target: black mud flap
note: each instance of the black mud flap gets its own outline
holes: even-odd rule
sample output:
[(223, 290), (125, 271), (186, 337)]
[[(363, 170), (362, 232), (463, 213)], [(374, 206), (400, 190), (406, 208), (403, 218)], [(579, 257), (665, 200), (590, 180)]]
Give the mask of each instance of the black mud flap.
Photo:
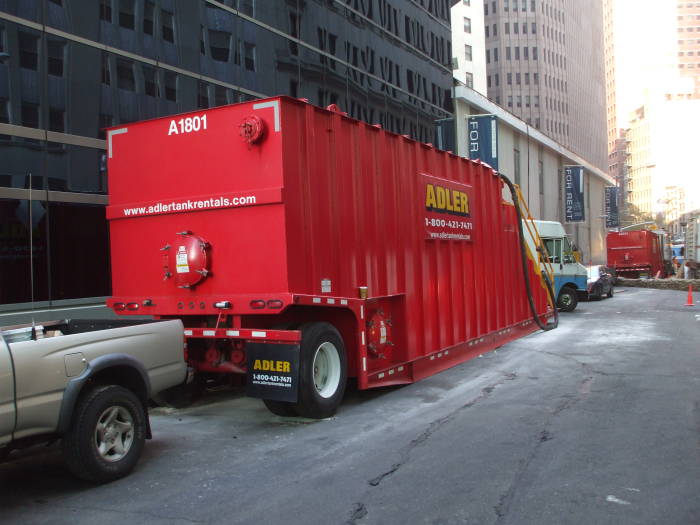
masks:
[(246, 394), (251, 397), (259, 398), (274, 401), (297, 403), (299, 375), (299, 365), (300, 345), (294, 344), (246, 343), (247, 363), (247, 381)]

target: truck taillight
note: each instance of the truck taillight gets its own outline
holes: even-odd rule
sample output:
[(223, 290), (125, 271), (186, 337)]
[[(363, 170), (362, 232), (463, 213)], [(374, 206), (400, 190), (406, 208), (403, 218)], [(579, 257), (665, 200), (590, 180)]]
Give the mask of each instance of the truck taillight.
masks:
[(267, 303), (267, 307), (271, 309), (281, 309), (284, 303), (280, 300), (268, 300)]
[(128, 303), (125, 308), (131, 311), (135, 311), (139, 309), (140, 307), (141, 306), (137, 303), (133, 302), (132, 303)]
[(121, 311), (125, 310), (126, 306), (125, 303), (120, 302), (118, 303), (114, 303), (113, 305), (113, 309), (116, 311)]
[(266, 304), (264, 300), (252, 300), (250, 303), (250, 307), (253, 309), (261, 309), (265, 308)]

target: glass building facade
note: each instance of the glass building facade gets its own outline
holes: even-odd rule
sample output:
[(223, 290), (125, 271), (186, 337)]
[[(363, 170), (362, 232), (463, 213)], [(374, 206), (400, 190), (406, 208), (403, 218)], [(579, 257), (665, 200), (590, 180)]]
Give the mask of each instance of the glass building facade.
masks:
[(24, 304), (59, 306), (110, 295), (108, 228), (103, 214), (108, 192), (103, 127), (280, 94), (306, 99), (319, 106), (335, 104), (352, 116), (425, 142), (433, 142), (435, 121), (452, 116), (449, 0), (0, 0), (0, 309), (18, 309)]

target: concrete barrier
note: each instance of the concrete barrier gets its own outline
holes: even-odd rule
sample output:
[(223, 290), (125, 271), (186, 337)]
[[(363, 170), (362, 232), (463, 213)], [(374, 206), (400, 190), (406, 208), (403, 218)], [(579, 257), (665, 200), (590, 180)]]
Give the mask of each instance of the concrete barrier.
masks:
[(693, 285), (693, 291), (700, 291), (700, 279), (637, 279), (617, 278), (616, 286), (638, 287), (660, 289), (676, 290), (687, 291), (689, 285)]

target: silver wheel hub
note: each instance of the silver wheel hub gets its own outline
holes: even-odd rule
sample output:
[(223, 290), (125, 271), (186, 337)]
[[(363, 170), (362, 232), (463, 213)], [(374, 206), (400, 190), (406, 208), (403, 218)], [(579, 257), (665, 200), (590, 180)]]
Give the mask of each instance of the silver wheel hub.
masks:
[(314, 355), (312, 368), (314, 384), (317, 392), (322, 398), (330, 398), (336, 393), (340, 384), (341, 374), (341, 365), (339, 353), (336, 347), (333, 343), (326, 341), (319, 345)]
[(111, 406), (102, 412), (99, 418), (95, 429), (94, 438), (96, 449), (101, 458), (109, 462), (115, 462), (124, 458), (128, 453), (134, 441), (134, 422), (130, 413), (125, 407), (119, 406)]

